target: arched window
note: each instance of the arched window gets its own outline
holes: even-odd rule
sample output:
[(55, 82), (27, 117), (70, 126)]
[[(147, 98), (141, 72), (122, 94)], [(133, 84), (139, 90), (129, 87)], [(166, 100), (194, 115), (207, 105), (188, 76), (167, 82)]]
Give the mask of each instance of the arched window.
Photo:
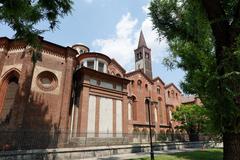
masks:
[(5, 80), (4, 78), (2, 84), (0, 88), (0, 123), (4, 123), (8, 124), (11, 118), (13, 106), (15, 102), (16, 96), (18, 89), (19, 85), (18, 84), (18, 80), (19, 74), (14, 71), (12, 72), (11, 72), (10, 76), (6, 76)]
[(139, 55), (139, 59), (142, 59), (143, 57), (142, 52), (140, 52)]
[(134, 86), (134, 80), (131, 80), (131, 85)]
[(149, 53), (146, 52), (145, 54), (145, 58), (148, 59), (149, 59)]
[(160, 94), (160, 86), (157, 86), (157, 94)]
[(174, 90), (171, 90), (171, 97), (174, 98)]
[(148, 90), (148, 84), (145, 84), (145, 88), (147, 92)]
[(142, 81), (140, 80), (137, 81), (138, 89), (139, 90), (141, 90)]

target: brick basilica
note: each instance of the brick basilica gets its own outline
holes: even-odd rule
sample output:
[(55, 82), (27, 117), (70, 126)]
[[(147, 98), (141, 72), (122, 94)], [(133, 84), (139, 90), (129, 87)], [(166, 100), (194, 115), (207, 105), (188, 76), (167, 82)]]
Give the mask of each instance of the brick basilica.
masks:
[(183, 103), (193, 103), (195, 99), (189, 99), (181, 97), (181, 92), (173, 83), (169, 84), (165, 84), (160, 77), (152, 77), (151, 50), (146, 43), (142, 32), (141, 31), (137, 48), (134, 50), (135, 60), (135, 70), (131, 72), (127, 72), (118, 62), (102, 53), (91, 52), (87, 46), (80, 44), (73, 45), (72, 47), (64, 47), (47, 41), (42, 38), (38, 39), (42, 46), (42, 60), (33, 65), (31, 60), (33, 49), (20, 40), (11, 39), (4, 37), (0, 38), (0, 129), (32, 131), (67, 132), (68, 135), (66, 139), (76, 137), (122, 137), (135, 132), (148, 131), (149, 119), (147, 97), (151, 100), (150, 106), (151, 124), (152, 130), (156, 133), (170, 131), (176, 123), (171, 120), (172, 114), (176, 107)]

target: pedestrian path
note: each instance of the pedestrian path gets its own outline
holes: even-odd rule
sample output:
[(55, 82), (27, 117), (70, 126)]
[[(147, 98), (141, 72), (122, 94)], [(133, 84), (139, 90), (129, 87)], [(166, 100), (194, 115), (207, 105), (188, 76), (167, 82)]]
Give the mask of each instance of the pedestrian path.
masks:
[[(88, 158), (84, 160), (121, 160), (134, 159), (146, 157), (150, 157), (150, 154), (146, 152), (139, 152), (141, 153), (136, 153), (122, 154), (114, 155), (98, 158)], [(171, 154), (181, 152), (189, 152), (193, 151), (200, 150), (199, 148), (189, 148), (189, 149), (173, 150), (156, 151), (154, 153), (155, 155), (162, 154)]]

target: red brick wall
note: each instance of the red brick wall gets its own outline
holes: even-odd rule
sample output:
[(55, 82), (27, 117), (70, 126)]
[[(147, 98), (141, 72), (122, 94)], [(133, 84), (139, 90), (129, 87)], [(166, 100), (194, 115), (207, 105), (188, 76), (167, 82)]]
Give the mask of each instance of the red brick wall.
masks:
[[(44, 41), (43, 48), (42, 61), (38, 61), (35, 66), (35, 70), (31, 58), (33, 50), (25, 45), (17, 41), (7, 40), (8, 45), (2, 46), (0, 45), (0, 50), (8, 50), (4, 52), (0, 52), (0, 87), (3, 80), (5, 76), (8, 72), (12, 70), (16, 70), (20, 72), (19, 81), (19, 89), (18, 93), (13, 110), (9, 127), (13, 129), (19, 129), (50, 133), (52, 130), (66, 132), (68, 128), (69, 115), (68, 111), (69, 111), (71, 91), (72, 76), (74, 67), (74, 59), (73, 55), (75, 51), (73, 50), (62, 47), (57, 47)], [(36, 83), (37, 83), (36, 79), (33, 75), (39, 67), (44, 69), (40, 71), (49, 70), (55, 72), (62, 74), (61, 75), (58, 80), (58, 90), (50, 92), (42, 90), (42, 88), (37, 87)], [(0, 39), (0, 44), (4, 40)], [(35, 136), (37, 135), (35, 132)]]

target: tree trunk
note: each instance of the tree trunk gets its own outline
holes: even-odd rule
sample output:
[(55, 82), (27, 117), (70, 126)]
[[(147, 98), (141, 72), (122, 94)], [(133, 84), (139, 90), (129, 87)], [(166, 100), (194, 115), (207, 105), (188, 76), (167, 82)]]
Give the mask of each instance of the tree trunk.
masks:
[(240, 133), (237, 134), (233, 133), (224, 133), (223, 135), (224, 151), (224, 159), (222, 160), (240, 160)]

